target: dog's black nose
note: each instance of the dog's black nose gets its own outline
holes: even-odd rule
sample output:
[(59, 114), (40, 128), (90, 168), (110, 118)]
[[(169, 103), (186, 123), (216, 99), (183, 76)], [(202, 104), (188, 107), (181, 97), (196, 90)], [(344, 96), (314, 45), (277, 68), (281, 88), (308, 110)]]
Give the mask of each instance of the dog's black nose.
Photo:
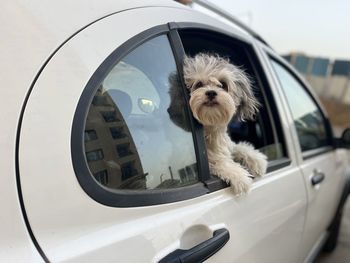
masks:
[(212, 90), (208, 90), (210, 91), (206, 91), (205, 94), (209, 99), (209, 100), (213, 100), (217, 95), (217, 92)]

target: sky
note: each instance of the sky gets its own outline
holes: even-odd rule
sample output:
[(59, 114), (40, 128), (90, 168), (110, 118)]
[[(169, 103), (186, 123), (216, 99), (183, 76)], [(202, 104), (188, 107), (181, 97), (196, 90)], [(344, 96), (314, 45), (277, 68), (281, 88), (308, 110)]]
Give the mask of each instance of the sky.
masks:
[(290, 52), (302, 52), (308, 55), (326, 57), (333, 59), (345, 59), (350, 60), (350, 0), (296, 0), (292, 1), (278, 0), (208, 0), (231, 13), (250, 27), (255, 31), (272, 46), (275, 50), (281, 54), (286, 54)]

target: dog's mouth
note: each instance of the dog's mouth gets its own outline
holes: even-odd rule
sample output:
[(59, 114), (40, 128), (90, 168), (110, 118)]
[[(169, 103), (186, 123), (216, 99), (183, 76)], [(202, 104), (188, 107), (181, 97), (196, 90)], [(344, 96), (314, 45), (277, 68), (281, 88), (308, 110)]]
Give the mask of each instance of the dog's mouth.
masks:
[(220, 104), (218, 102), (213, 100), (208, 100), (210, 101), (206, 101), (202, 104), (209, 107), (215, 106)]

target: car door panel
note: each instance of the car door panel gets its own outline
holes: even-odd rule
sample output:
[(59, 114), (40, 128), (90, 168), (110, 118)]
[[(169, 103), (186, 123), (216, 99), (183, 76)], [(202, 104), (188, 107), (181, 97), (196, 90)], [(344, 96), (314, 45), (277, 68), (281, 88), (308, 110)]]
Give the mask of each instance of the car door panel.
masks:
[[(298, 261), (298, 254), (300, 238), (303, 230), (303, 223), (305, 211), (305, 194), (303, 190), (303, 182), (298, 168), (287, 167), (284, 171), (280, 170), (270, 174), (266, 177), (255, 183), (251, 193), (246, 197), (239, 198), (234, 210), (233, 209), (229, 217), (232, 221), (229, 228), (231, 236), (230, 245), (222, 249), (219, 253), (224, 254), (226, 258), (233, 259), (229, 262), (267, 262), (271, 261), (280, 262), (294, 262)], [(213, 258), (207, 262), (215, 262), (215, 256)], [(276, 244), (280, 243), (276, 252)], [(295, 191), (290, 191), (290, 189), (295, 189)]]
[[(303, 237), (304, 250), (303, 254), (307, 254), (321, 236), (328, 228), (335, 213), (340, 198), (341, 192), (338, 190), (341, 189), (340, 184), (342, 181), (342, 174), (335, 166), (335, 151), (330, 151), (330, 152), (305, 160), (301, 166), (307, 190), (308, 198), (308, 208), (307, 219), (305, 227), (305, 231)], [(323, 181), (316, 185), (313, 185), (311, 181), (317, 171), (323, 173), (325, 177)]]
[[(327, 130), (328, 124), (321, 106), (320, 107), (311, 90), (307, 89), (302, 81), (295, 72), (274, 55), (268, 51), (267, 52), (271, 57), (266, 59), (271, 63), (271, 71), (275, 76), (275, 80), (284, 92), (282, 98), (288, 110), (288, 118), (291, 131), (296, 147), (296, 157), (304, 178), (308, 201), (306, 218), (301, 249), (300, 253), (303, 255), (303, 260), (308, 261), (311, 256), (321, 248), (317, 247), (321, 244), (337, 208), (341, 194), (341, 185), (344, 181), (344, 165), (337, 166), (337, 151), (333, 148), (331, 135)], [(307, 126), (312, 126), (315, 122), (315, 111), (317, 114), (317, 125), (324, 128), (324, 132), (322, 140), (313, 136), (321, 136)], [(297, 100), (293, 101), (293, 96), (297, 96)], [(305, 115), (301, 116), (303, 110)]]

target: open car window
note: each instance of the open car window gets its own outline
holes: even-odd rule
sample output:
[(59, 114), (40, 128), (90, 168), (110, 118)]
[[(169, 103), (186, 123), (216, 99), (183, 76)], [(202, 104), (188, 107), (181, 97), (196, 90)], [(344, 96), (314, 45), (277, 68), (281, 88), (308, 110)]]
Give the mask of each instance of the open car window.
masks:
[(264, 84), (263, 74), (259, 74), (256, 63), (255, 66), (252, 59), (254, 51), (244, 44), (239, 41), (224, 35), (204, 30), (186, 29), (180, 31), (180, 34), (186, 54), (190, 56), (194, 56), (201, 52), (213, 54), (217, 54), (230, 60), (230, 62), (243, 69), (252, 81), (254, 94), (258, 99), (261, 105), (259, 112), (255, 120), (243, 122), (234, 118), (228, 125), (228, 133), (234, 142), (239, 142), (244, 141), (249, 142), (267, 156), (269, 161), (279, 160), (286, 157), (286, 151), (278, 117), (272, 113), (276, 111), (273, 99), (268, 89), (266, 82)]

